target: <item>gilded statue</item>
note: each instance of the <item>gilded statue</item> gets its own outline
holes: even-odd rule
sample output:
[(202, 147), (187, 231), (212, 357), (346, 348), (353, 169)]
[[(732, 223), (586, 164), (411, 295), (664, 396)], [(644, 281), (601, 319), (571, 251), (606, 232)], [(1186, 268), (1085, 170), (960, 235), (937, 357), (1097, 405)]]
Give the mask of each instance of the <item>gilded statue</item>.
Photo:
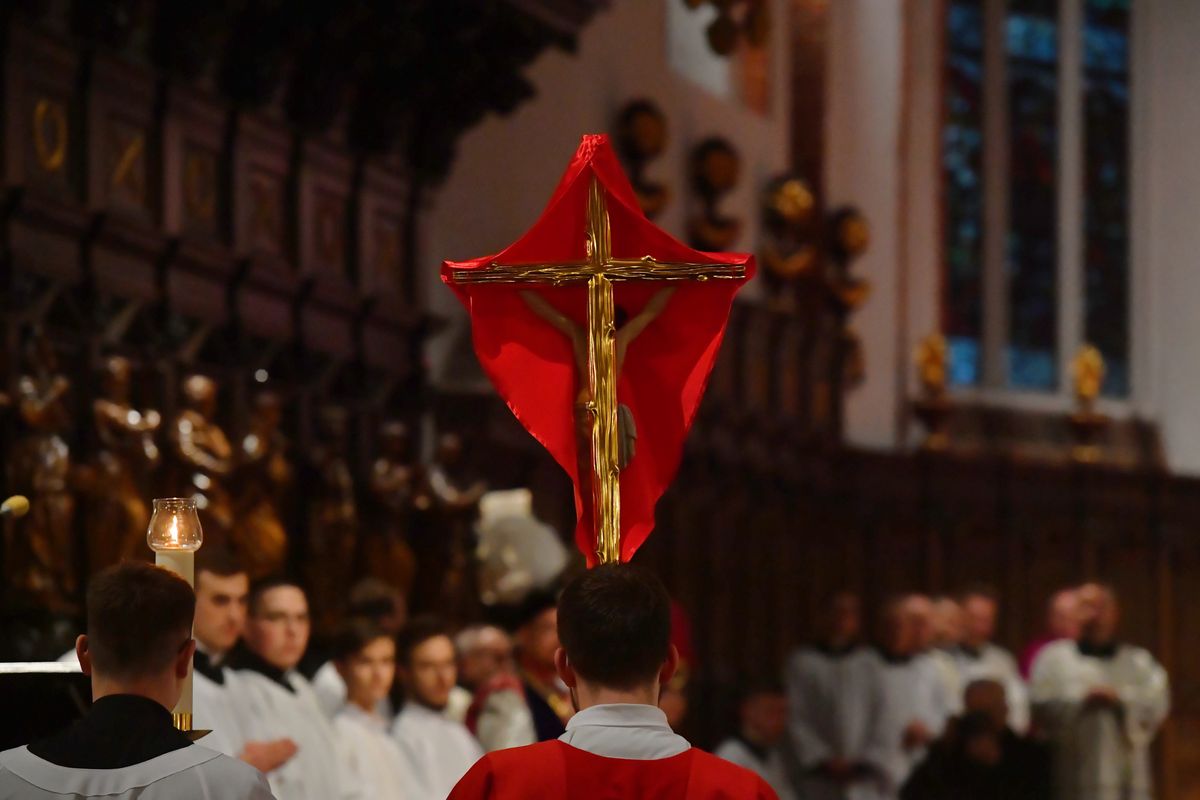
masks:
[(372, 466), (369, 482), (369, 489), (379, 511), (379, 523), (365, 539), (366, 563), (371, 574), (401, 588), (406, 594), (412, 587), (416, 565), (414, 555), (408, 541), (414, 513), (430, 508), (431, 499), (423, 479), (422, 468), (412, 460), (409, 430), (405, 424), (397, 420), (387, 420), (379, 429), (380, 452)]
[(812, 192), (802, 179), (793, 175), (783, 175), (769, 182), (764, 194), (762, 209), (763, 231), (760, 261), (764, 267), (764, 277), (772, 306), (782, 311), (795, 310), (796, 295), (789, 290), (797, 281), (814, 275), (818, 263), (816, 242), (815, 219), (816, 200)]
[(207, 543), (228, 543), (233, 524), (233, 510), (226, 484), (235, 466), (234, 450), (226, 435), (215, 420), (219, 388), (213, 378), (193, 373), (185, 379), (182, 386), (184, 409), (176, 418), (170, 432), (172, 455), (181, 474), (176, 476), (182, 495), (195, 497)]
[(1089, 344), (1082, 347), (1071, 362), (1071, 373), (1078, 410), (1084, 413), (1089, 413), (1093, 411), (1097, 399), (1101, 392), (1106, 372), (1106, 366), (1103, 356), (1097, 348)]
[(282, 420), (282, 400), (276, 393), (267, 391), (256, 395), (247, 432), (241, 439), (236, 473), (238, 494), (235, 504), (236, 525), (231, 538), (233, 547), (239, 554), (252, 578), (259, 578), (282, 571), (287, 560), (288, 544), (287, 534), (281, 515), (283, 498), (292, 480), (293, 470), (287, 456), (288, 441), (280, 429)]
[(948, 348), (945, 337), (939, 333), (933, 333), (922, 340), (916, 349), (914, 358), (917, 370), (917, 374), (923, 396), (930, 400), (944, 397), (947, 388)]
[(75, 505), (71, 452), (64, 435), (71, 421), (66, 402), (71, 383), (59, 370), (58, 359), (52, 344), (41, 331), (34, 333), (28, 345), (26, 371), (18, 380), (16, 402), (18, 414), (27, 431), (18, 443), (14, 467), (14, 484), (29, 497), (30, 511), (24, 523), (14, 531), (10, 530), (9, 571), (15, 585), (54, 607), (77, 590), (73, 528)]
[(355, 484), (348, 459), (349, 431), (347, 413), (341, 407), (328, 406), (318, 413), (318, 440), (312, 450), (310, 465), (312, 480), (308, 500), (308, 550), (306, 561), (312, 606), (316, 609), (318, 625), (325, 630), (334, 624), (339, 607), (350, 585), (354, 572), (359, 519)]
[(98, 446), (91, 481), (92, 508), (88, 518), (90, 568), (94, 571), (122, 560), (148, 556), (144, 535), (151, 517), (143, 485), (146, 472), (160, 464), (161, 456), (154, 437), (161, 424), (160, 414), (152, 408), (140, 411), (132, 406), (131, 391), (133, 368), (128, 358), (113, 355), (103, 362), (102, 395), (93, 402), (93, 421)]

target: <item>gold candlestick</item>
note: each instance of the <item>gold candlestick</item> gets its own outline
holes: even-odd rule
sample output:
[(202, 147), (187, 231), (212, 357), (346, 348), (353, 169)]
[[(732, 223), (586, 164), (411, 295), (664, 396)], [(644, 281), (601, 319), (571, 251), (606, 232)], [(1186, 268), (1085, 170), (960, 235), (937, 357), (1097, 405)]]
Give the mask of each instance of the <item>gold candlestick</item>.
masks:
[[(203, 533), (197, 512), (195, 500), (190, 498), (162, 498), (153, 500), (153, 513), (147, 530), (147, 543), (156, 555), (156, 564), (176, 573), (194, 587), (194, 554), (202, 545)], [(192, 670), (190, 665), (180, 698), (173, 712), (174, 726), (181, 731), (188, 732), (192, 731)]]

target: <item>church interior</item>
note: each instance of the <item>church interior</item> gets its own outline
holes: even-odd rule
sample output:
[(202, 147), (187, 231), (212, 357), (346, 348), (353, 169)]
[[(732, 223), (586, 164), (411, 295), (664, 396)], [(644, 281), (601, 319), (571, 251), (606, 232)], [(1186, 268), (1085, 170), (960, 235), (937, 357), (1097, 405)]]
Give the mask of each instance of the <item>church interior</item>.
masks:
[(1199, 354), (1200, 290), (1196, 134), (1200, 129), (1200, 4), (1190, 0), (490, 0), (328, 1), (13, 0), (0, 5), (0, 492), (28, 497), (28, 514), (0, 514), (0, 662), (50, 662), (73, 646), (90, 577), (118, 560), (153, 558), (144, 538), (155, 498), (195, 497), (206, 543), (235, 549), (254, 578), (286, 570), (304, 582), (317, 641), (334, 629), (353, 583), (369, 576), (401, 588), (411, 613), (435, 613), (459, 626), (488, 618), (506, 568), (482, 528), (507, 497), (580, 569), (572, 478), (510, 411), (478, 359), (468, 310), (442, 280), (441, 265), (503, 251), (537, 220), (583, 135), (607, 134), (646, 219), (698, 252), (752, 254), (758, 272), (737, 294), (676, 471), (635, 561), (659, 574), (690, 624), (684, 736), (708, 748), (728, 733), (742, 687), (779, 676), (792, 650), (815, 637), (829, 596), (854, 591), (872, 628), (889, 598), (911, 592), (937, 597), (985, 584), (1000, 599), (996, 642), (1016, 653), (1042, 631), (1047, 601), (1060, 588), (1100, 581), (1121, 599), (1120, 639), (1150, 651), (1170, 677), (1170, 713), (1153, 742), (1155, 798), (1200, 798), (1200, 625), (1189, 612), (1200, 604)]

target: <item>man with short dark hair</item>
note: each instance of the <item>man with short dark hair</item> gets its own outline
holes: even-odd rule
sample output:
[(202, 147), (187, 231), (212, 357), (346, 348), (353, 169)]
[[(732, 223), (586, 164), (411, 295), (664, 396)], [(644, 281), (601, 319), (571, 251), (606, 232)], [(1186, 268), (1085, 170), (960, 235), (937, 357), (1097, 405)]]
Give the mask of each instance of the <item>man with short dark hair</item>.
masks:
[(738, 730), (718, 746), (714, 752), (717, 756), (754, 772), (765, 780), (782, 800), (793, 800), (796, 796), (792, 788), (785, 758), (780, 746), (787, 732), (788, 722), (788, 700), (782, 685), (772, 681), (761, 681), (742, 689), (738, 710)]
[(418, 617), (399, 634), (397, 646), (397, 671), (405, 690), (405, 703), (393, 726), (393, 734), (405, 756), (409, 770), (423, 789), (422, 797), (444, 797), (482, 753), (480, 746), (462, 724), (449, 718), (445, 712), (457, 678), (457, 656), (452, 640), (439, 620), (429, 617)]
[(219, 546), (202, 548), (196, 558), (196, 608), (193, 631), (196, 642), (193, 683), (195, 729), (211, 731), (202, 741), (206, 747), (237, 757), (267, 774), (279, 767), (296, 753), (296, 745), (289, 737), (266, 742), (246, 742), (226, 688), (229, 670), (225, 663), (229, 654), (240, 639), (245, 625), (249, 578), (240, 561), (228, 550)]
[(262, 775), (246, 764), (192, 742), (173, 727), (171, 710), (179, 700), (196, 644), (190, 636), (196, 597), (186, 582), (166, 570), (139, 562), (128, 562), (104, 570), (90, 581), (87, 597), (87, 633), (77, 638), (76, 651), (82, 671), (92, 678), (93, 706), (86, 716), (56, 736), (0, 754), (0, 799), (104, 798), (152, 800), (199, 797), (263, 800), (273, 797)]
[(298, 749), (295, 756), (267, 775), (273, 790), (281, 800), (333, 800), (357, 796), (359, 790), (339, 768), (343, 762), (331, 724), (308, 681), (296, 670), (308, 644), (310, 629), (309, 608), (304, 590), (293, 580), (277, 576), (254, 584), (248, 600), (248, 616), (243, 642), (229, 660), (233, 673), (227, 691), (245, 738), (262, 742), (291, 737)]
[(777, 798), (773, 790), (756, 774), (692, 747), (669, 728), (664, 713), (656, 706), (663, 684), (670, 680), (678, 664), (678, 653), (670, 641), (670, 601), (660, 581), (652, 574), (628, 564), (599, 565), (573, 580), (559, 598), (557, 626), (561, 646), (555, 653), (556, 668), (578, 710), (559, 739), (488, 754), (478, 762), (449, 795), (451, 799), (495, 798), (570, 797), (574, 800), (607, 797), (639, 798), (684, 797), (705, 800), (712, 798)]

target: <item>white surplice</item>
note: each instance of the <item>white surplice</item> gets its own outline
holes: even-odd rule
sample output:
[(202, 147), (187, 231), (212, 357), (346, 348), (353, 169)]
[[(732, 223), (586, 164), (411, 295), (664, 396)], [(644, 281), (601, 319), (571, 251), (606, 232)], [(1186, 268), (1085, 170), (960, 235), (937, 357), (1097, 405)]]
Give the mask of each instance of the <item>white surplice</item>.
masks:
[(335, 714), (333, 722), (335, 733), (340, 738), (341, 750), (347, 758), (345, 771), (360, 790), (365, 800), (421, 800), (424, 796), (412, 773), (403, 752), (390, 733), (388, 720), (376, 714), (369, 714), (354, 704), (348, 704)]
[(878, 730), (883, 742), (885, 770), (888, 777), (887, 797), (895, 797), (915, 767), (925, 756), (927, 748), (923, 746), (906, 748), (904, 744), (904, 732), (914, 722), (921, 722), (934, 739), (941, 735), (951, 712), (951, 703), (945, 692), (945, 684), (936, 660), (929, 654), (922, 654), (906, 659), (890, 659), (879, 653), (871, 653), (884, 699), (884, 710)]
[[(1004, 687), (1009, 711), (1008, 720), (1009, 726), (1019, 734), (1027, 733), (1030, 725), (1030, 713), (1028, 692), (1015, 658), (1006, 650), (992, 643), (987, 643), (974, 654), (961, 647), (952, 652), (959, 674), (958, 681), (960, 692), (964, 692), (972, 681), (986, 679), (996, 681)], [(956, 709), (962, 706), (961, 694), (954, 699)]]
[[(801, 797), (816, 800), (871, 800), (884, 796), (888, 749), (880, 733), (885, 705), (879, 678), (878, 658), (866, 647), (857, 647), (847, 652), (835, 653), (813, 648), (801, 649), (790, 658), (785, 672), (789, 701), (789, 733), (796, 760), (803, 773), (798, 788)], [(849, 784), (838, 784), (814, 773), (819, 764), (839, 757), (853, 763), (869, 765), (877, 774)]]
[(103, 798), (109, 800), (269, 800), (274, 797), (261, 773), (244, 763), (199, 745), (191, 745), (127, 767), (112, 769), (84, 769), (58, 766), (34, 755), (24, 746), (0, 754), (0, 800), (77, 800), (81, 798)]
[(267, 776), (273, 792), (281, 800), (360, 800), (361, 795), (348, 777), (340, 774), (344, 759), (332, 727), (308, 681), (296, 671), (288, 671), (283, 678), (290, 688), (257, 671), (246, 669), (235, 669), (227, 681), (227, 692), (241, 731), (247, 741), (268, 741), (284, 738), (291, 738), (298, 747), (297, 755)]
[(798, 800), (794, 792), (782, 753), (776, 747), (767, 751), (764, 758), (741, 739), (734, 737), (724, 741), (714, 750), (714, 755), (757, 773), (776, 793), (779, 800)]
[(237, 716), (234, 712), (227, 688), (231, 670), (221, 668), (225, 683), (219, 684), (197, 670), (193, 675), (193, 727), (197, 730), (207, 730), (211, 731), (198, 742), (204, 746), (235, 758), (242, 752), (245, 744)]
[[(1110, 656), (1085, 655), (1075, 641), (1062, 640), (1047, 645), (1034, 661), (1031, 683), (1035, 717), (1054, 745), (1056, 797), (1062, 800), (1151, 800), (1153, 795), (1149, 748), (1169, 710), (1169, 686), (1166, 672), (1146, 649), (1120, 644)], [(1084, 697), (1094, 688), (1103, 686), (1115, 689), (1121, 698), (1119, 706), (1087, 704)]]
[(392, 728), (392, 733), (405, 759), (406, 767), (423, 791), (422, 797), (431, 800), (444, 800), (457, 783), (483, 754), (482, 748), (464, 725), (447, 718), (444, 714), (410, 700), (405, 705), (396, 718)]

